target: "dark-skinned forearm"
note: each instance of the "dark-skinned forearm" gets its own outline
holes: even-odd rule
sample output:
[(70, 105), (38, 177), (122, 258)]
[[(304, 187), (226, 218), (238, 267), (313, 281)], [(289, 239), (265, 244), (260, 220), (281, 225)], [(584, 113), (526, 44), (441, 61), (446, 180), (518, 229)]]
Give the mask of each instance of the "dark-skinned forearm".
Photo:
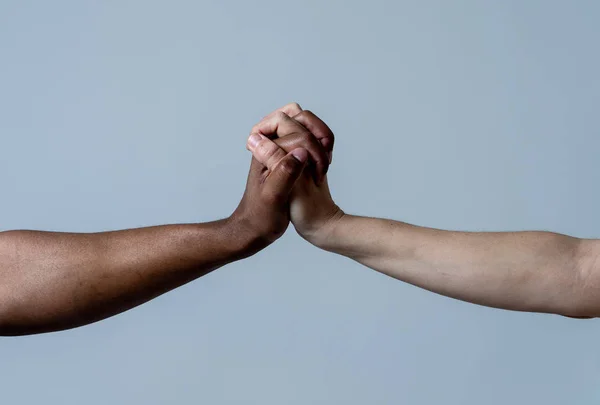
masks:
[(102, 233), (82, 234), (23, 231), (0, 232), (0, 335), (18, 335), (62, 330), (98, 321), (136, 306), (197, 278), (230, 262), (251, 255), (266, 244), (252, 235), (238, 222), (228, 219), (202, 224), (170, 225)]

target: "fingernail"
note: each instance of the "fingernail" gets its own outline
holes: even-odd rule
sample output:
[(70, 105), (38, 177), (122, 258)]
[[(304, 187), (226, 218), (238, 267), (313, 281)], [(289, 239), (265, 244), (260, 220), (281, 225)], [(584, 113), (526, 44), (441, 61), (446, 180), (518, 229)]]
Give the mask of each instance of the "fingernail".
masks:
[(328, 154), (329, 162), (331, 165), (332, 161), (332, 151), (329, 151)]
[(308, 158), (308, 152), (304, 149), (297, 149), (291, 152), (295, 159), (302, 163), (306, 162)]
[(260, 135), (258, 134), (251, 134), (249, 138), (248, 139), (248, 143), (247, 143), (250, 148), (254, 149), (262, 139)]

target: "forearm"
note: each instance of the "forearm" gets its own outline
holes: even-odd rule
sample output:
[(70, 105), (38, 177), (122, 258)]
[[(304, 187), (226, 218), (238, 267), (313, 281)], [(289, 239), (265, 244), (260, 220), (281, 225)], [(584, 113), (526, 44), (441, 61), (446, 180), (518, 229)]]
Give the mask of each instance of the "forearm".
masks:
[(578, 258), (582, 240), (562, 235), (545, 232), (476, 233), (444, 231), (414, 226), (395, 221), (344, 215), (320, 244), (323, 249), (345, 255), (371, 268), (398, 279), (443, 295), (482, 305), (514, 310), (556, 313), (571, 316), (589, 315), (589, 311), (593, 311), (594, 305), (589, 289), (583, 290)]
[(23, 231), (13, 231), (0, 233), (0, 335), (17, 335), (66, 329), (97, 321), (134, 307), (199, 277), (227, 263), (244, 257), (256, 251), (255, 241), (228, 219), (204, 224), (174, 225), (92, 234), (78, 234)]

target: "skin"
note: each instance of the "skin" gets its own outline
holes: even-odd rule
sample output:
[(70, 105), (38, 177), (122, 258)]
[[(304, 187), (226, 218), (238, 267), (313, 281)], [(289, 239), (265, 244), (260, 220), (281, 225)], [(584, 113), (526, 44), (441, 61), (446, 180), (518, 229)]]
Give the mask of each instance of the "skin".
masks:
[[(343, 255), (391, 277), (446, 296), (481, 305), (511, 310), (550, 313), (576, 318), (600, 317), (600, 240), (581, 239), (550, 232), (500, 232), (496, 233), (456, 232), (420, 227), (388, 219), (361, 217), (344, 213), (332, 200), (326, 178), (317, 185), (304, 173), (291, 191), (291, 221), (300, 235), (312, 244), (325, 250)], [(272, 139), (265, 137), (260, 146), (247, 144), (254, 157), (269, 169), (290, 149), (284, 138)], [(325, 123), (310, 112), (304, 111), (295, 103), (281, 110), (320, 139), (327, 138), (333, 140), (333, 135)]]
[(309, 161), (317, 178), (323, 178), (329, 164), (325, 149), (310, 132), (290, 133), (284, 126), (273, 130), (275, 134), (289, 139), (285, 146), (289, 149), (268, 171), (256, 159), (252, 160), (245, 193), (235, 212), (228, 218), (208, 223), (171, 225), (92, 234), (58, 233), (34, 231), (9, 231), (0, 233), (0, 335), (12, 336), (64, 330), (98, 321), (132, 308), (202, 276), (228, 263), (248, 257), (269, 245), (282, 235), (288, 226), (290, 217), (289, 199), (291, 190)]

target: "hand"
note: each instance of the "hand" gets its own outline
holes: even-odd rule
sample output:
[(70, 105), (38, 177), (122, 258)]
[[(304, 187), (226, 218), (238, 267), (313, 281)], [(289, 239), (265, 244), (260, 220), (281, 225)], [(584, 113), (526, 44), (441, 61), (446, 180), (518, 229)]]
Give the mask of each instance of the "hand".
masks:
[(289, 224), (290, 219), (289, 210), (289, 199), (291, 190), (303, 171), (308, 160), (308, 153), (306, 149), (300, 148), (295, 148), (288, 153), (281, 152), (280, 159), (272, 165), (272, 170), (266, 171), (263, 165), (253, 158), (251, 164), (245, 192), (239, 206), (227, 221), (234, 224), (232, 228), (237, 235), (233, 235), (247, 242), (247, 246), (242, 250), (245, 256), (250, 255), (264, 248), (282, 236)]
[[(272, 129), (278, 127), (277, 122), (284, 122), (287, 127), (294, 128), (294, 133), (312, 139), (310, 135), (320, 143), (328, 155), (328, 162), (331, 163), (334, 140), (334, 135), (328, 126), (310, 111), (303, 111), (297, 103), (291, 103), (270, 114), (254, 127), (246, 147), (253, 153), (254, 158), (266, 166), (268, 170), (275, 167), (279, 159), (288, 151), (298, 147), (297, 138), (289, 137), (285, 132)], [(316, 245), (320, 244), (326, 239), (334, 224), (345, 214), (332, 200), (326, 176), (320, 177), (313, 173), (321, 167), (317, 163), (312, 167), (306, 168), (292, 191), (290, 207), (291, 220), (299, 234), (308, 241)], [(255, 134), (261, 135), (260, 141), (256, 142), (251, 138)], [(270, 140), (271, 135), (278, 137), (274, 141)], [(313, 181), (313, 175), (317, 180)]]
[[(269, 160), (265, 166), (273, 167), (282, 156), (282, 152), (271, 142), (263, 142), (273, 138), (285, 138), (278, 141), (280, 147), (290, 151), (294, 148), (302, 147), (306, 149), (310, 156), (310, 164), (313, 168), (312, 172), (316, 183), (322, 183), (327, 172), (331, 158), (331, 152), (333, 145), (333, 134), (321, 138), (317, 137), (298, 120), (293, 119), (290, 117), (302, 111), (297, 103), (293, 103), (285, 106), (273, 112), (265, 117), (257, 124), (252, 129), (248, 139), (247, 148), (252, 151), (259, 149), (258, 154)], [(327, 144), (330, 148), (326, 149)]]

